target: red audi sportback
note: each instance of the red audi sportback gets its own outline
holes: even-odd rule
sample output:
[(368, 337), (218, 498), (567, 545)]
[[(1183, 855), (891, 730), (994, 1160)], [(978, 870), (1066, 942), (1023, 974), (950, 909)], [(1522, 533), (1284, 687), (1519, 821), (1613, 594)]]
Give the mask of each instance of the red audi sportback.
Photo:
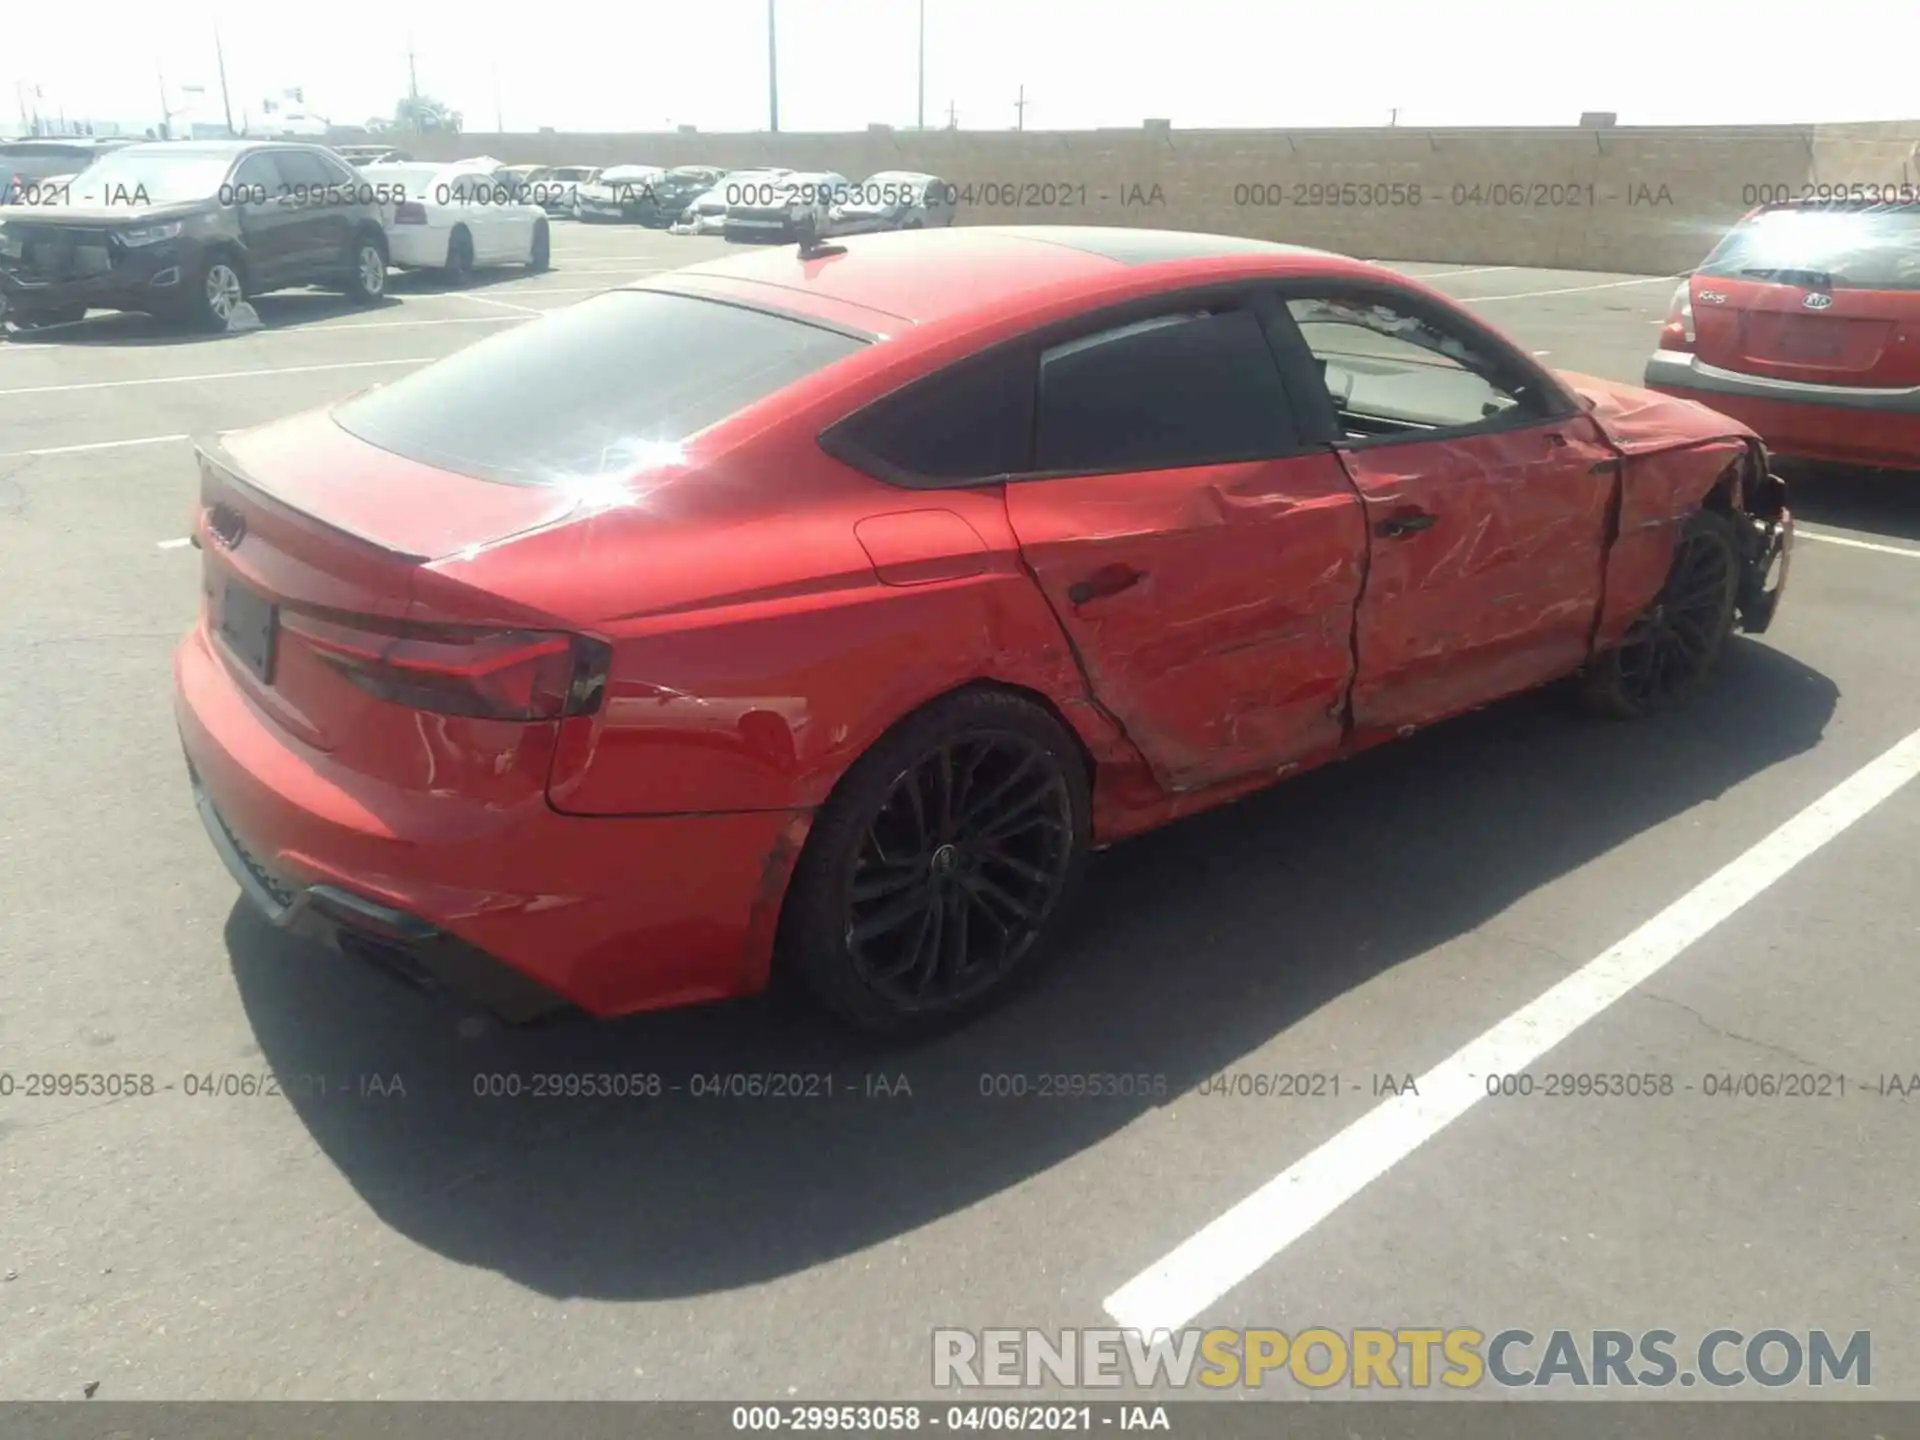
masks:
[(203, 616), (176, 653), (177, 711), (198, 804), (215, 845), (250, 899), (277, 922), (523, 1019), (565, 1005), (601, 1016), (757, 992), (783, 971), (852, 1023), (895, 1035), (954, 1022), (1009, 992), (1044, 956), (1088, 851), (1510, 693), (1573, 675), (1602, 710), (1635, 717), (1682, 699), (1709, 672), (1735, 624), (1764, 629), (1783, 586), (1791, 523), (1762, 445), (1745, 428), (1691, 402), (1551, 372), (1444, 297), (1396, 273), (1320, 252), (1221, 236), (1060, 227), (883, 234), (730, 258), (601, 295), (340, 403), (200, 447)]

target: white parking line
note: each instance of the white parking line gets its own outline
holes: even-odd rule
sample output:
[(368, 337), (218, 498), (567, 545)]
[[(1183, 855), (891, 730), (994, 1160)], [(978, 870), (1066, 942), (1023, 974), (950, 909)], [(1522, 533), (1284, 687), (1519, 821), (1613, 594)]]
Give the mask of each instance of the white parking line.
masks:
[(1413, 1089), (1376, 1107), (1108, 1297), (1104, 1309), (1119, 1325), (1146, 1333), (1181, 1328), (1484, 1098), (1487, 1075), (1522, 1071), (1628, 993), (1920, 774), (1920, 731), (1914, 731), (1619, 942), (1418, 1078)]
[(464, 294), (461, 298), (480, 304), (495, 306), (502, 309), (532, 315), (538, 315), (548, 313), (538, 308), (519, 305), (489, 297), (471, 294)]
[(191, 545), (192, 541), (191, 536), (156, 542), (156, 548), (164, 551), (177, 549)]
[(1661, 283), (1671, 284), (1685, 276), (1670, 275), (1644, 277), (1628, 280), (1552, 289), (1539, 291), (1466, 297), (1455, 297), (1458, 303), (1469, 304), (1535, 298)]
[(1916, 559), (1920, 559), (1920, 549), (1905, 548), (1854, 539), (1796, 527), (1796, 538), (1803, 538), (1847, 547)]
[[(530, 287), (511, 290), (505, 293), (523, 297), (535, 297), (547, 295), (568, 295), (595, 294), (618, 287), (618, 280), (611, 280), (605, 285), (578, 287)], [(400, 298), (409, 304), (419, 301), (439, 301), (484, 300), (487, 296), (471, 292), (456, 291), (452, 292), (427, 292), (419, 294), (403, 294)]]
[(0, 459), (54, 456), (60, 455), (163, 443), (187, 441), (190, 437), (184, 434), (165, 435), (26, 450), (17, 452), (0, 452)]
[(430, 363), (438, 357), (409, 357), (390, 359), (372, 359), (324, 364), (174, 376), (135, 378), (109, 381), (0, 389), (0, 398), (24, 395), (62, 393), (153, 385), (192, 383), (340, 370)]
[[(1515, 270), (1520, 267), (1502, 265), (1496, 265), (1452, 270), (1417, 272), (1401, 272), (1412, 278), (1427, 280), (1486, 273), (1497, 273)], [(1405, 262), (1409, 263), (1434, 263), (1432, 262)]]

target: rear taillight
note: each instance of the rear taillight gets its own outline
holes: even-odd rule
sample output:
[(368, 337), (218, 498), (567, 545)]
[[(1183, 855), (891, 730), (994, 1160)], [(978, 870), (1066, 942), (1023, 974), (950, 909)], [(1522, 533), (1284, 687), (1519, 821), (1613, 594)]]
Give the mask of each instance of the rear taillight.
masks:
[(423, 204), (411, 201), (402, 201), (395, 206), (395, 224), (427, 224), (427, 215)]
[(602, 700), (611, 651), (604, 643), (580, 636), (551, 632), (437, 625), (417, 626), (368, 618), (325, 616), (283, 610), (280, 625), (359, 688), (382, 700), (431, 713), (510, 721), (540, 721), (594, 713)]
[(1659, 349), (1691, 351), (1695, 347), (1696, 337), (1691, 299), (1691, 278), (1682, 281), (1674, 294), (1667, 318), (1660, 333)]

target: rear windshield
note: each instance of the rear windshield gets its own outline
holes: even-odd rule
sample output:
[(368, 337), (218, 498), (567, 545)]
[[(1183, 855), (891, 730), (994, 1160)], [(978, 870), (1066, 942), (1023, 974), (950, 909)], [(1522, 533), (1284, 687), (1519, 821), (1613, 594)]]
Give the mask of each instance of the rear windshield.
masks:
[(443, 469), (499, 483), (554, 486), (633, 471), (655, 454), (865, 346), (867, 342), (784, 317), (709, 301), (649, 291), (617, 291), (595, 297), (526, 327), (491, 337), (405, 378), (343, 403), (332, 413), (344, 430), (379, 448)]
[(1920, 290), (1920, 205), (1886, 207), (1798, 207), (1764, 212), (1734, 229), (1711, 254), (1699, 272), (1704, 275), (1879, 289)]
[(52, 148), (32, 146), (11, 146), (0, 143), (0, 184), (8, 174), (24, 181), (80, 172), (104, 152), (90, 148)]
[(432, 165), (374, 164), (366, 167), (366, 172), (373, 184), (397, 184), (405, 188), (408, 194), (421, 194), (431, 189), (437, 176), (450, 183), (455, 174)]

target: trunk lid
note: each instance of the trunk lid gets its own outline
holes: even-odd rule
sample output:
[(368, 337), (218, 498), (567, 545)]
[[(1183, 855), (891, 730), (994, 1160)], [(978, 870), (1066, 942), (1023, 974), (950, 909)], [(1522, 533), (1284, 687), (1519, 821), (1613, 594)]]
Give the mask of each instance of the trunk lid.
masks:
[[(421, 466), (353, 439), (321, 410), (199, 445), (201, 495), (193, 535), (203, 554), (203, 605), (209, 636), (238, 686), (276, 723), (306, 744), (330, 754), (357, 771), (415, 784), (423, 756), (438, 748), (420, 738), (421, 722), (448, 723), (377, 698), (354, 683), (303, 632), (303, 626), (347, 616), (397, 624), (416, 612), (425, 563), (558, 519), (574, 503), (552, 491), (495, 485)], [(436, 617), (450, 619), (447, 594), (434, 594)]]

